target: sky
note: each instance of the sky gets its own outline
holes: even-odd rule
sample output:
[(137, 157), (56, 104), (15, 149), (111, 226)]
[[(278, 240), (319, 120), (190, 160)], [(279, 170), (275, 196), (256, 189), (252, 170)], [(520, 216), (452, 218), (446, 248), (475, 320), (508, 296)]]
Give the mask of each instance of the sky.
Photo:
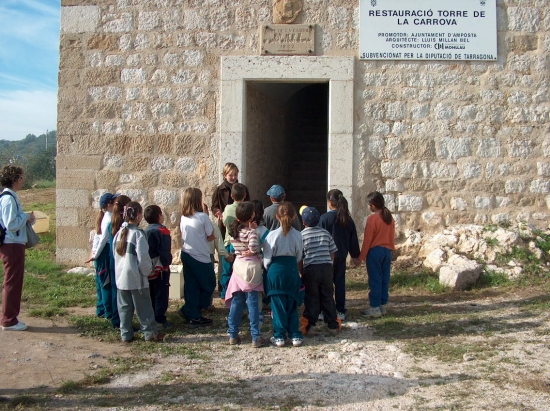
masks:
[(60, 7), (60, 0), (0, 0), (0, 140), (21, 140), (28, 134), (40, 135), (56, 129), (57, 113), (57, 81), (59, 57)]

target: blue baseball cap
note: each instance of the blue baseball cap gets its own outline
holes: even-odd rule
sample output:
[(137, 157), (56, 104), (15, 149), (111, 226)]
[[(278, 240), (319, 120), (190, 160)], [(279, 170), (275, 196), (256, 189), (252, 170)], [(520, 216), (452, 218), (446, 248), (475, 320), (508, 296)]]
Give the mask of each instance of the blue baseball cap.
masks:
[(107, 207), (109, 203), (111, 203), (113, 199), (119, 196), (121, 194), (116, 194), (108, 193), (109, 192), (105, 193), (100, 197), (99, 204), (101, 208), (105, 208)]
[(318, 225), (320, 218), (320, 214), (318, 210), (314, 207), (306, 207), (302, 212), (302, 219), (303, 223), (309, 227), (313, 227)]
[(273, 185), (267, 192), (266, 194), (271, 197), (278, 199), (283, 195), (285, 194), (285, 191), (283, 187), (279, 185)]

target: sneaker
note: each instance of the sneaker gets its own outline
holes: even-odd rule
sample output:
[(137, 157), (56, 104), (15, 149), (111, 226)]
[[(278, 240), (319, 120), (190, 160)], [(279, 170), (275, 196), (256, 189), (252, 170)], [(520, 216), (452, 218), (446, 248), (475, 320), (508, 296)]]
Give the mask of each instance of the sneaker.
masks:
[(380, 307), (371, 307), (367, 308), (369, 309), (363, 310), (359, 313), (364, 316), (374, 318), (378, 318), (382, 316), (381, 310)]
[(230, 337), (229, 340), (229, 345), (239, 345), (241, 343), (241, 339), (238, 335), (237, 337)]
[(192, 319), (188, 320), (189, 325), (191, 325), (193, 327), (197, 327), (208, 326), (212, 325), (213, 321), (214, 320), (204, 317), (200, 316), (202, 317), (200, 317), (196, 319)]
[(165, 334), (161, 332), (160, 332), (154, 337), (150, 339), (144, 341), (148, 342), (164, 342), (165, 336)]
[(303, 342), (303, 338), (297, 337), (293, 338), (292, 339), (292, 343), (294, 347), (298, 347), (301, 346)]
[(259, 348), (263, 346), (263, 341), (260, 339), (259, 339), (255, 341), (252, 341), (252, 348)]
[(382, 315), (386, 315), (386, 305), (381, 305), (380, 307), (380, 311)]
[(324, 316), (322, 312), (321, 312), (318, 317), (318, 321), (324, 322)]
[(274, 345), (278, 347), (283, 347), (285, 344), (285, 340), (281, 338), (271, 337), (270, 342)]
[(344, 322), (346, 318), (346, 314), (341, 312), (337, 312), (337, 318), (341, 320), (340, 321)]
[(1, 326), (2, 330), (7, 331), (23, 331), (27, 329), (27, 325), (21, 322), (18, 322), (18, 323), (12, 326)]

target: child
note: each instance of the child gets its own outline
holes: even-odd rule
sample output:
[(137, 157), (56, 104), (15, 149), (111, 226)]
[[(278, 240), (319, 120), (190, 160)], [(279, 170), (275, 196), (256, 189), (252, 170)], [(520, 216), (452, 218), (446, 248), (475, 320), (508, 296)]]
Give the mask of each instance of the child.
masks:
[(337, 316), (341, 321), (345, 320), (347, 310), (346, 305), (346, 285), (345, 281), (346, 267), (346, 260), (348, 253), (353, 259), (358, 257), (360, 252), (357, 233), (355, 224), (350, 214), (347, 201), (340, 190), (334, 189), (327, 192), (327, 204), (329, 211), (320, 217), (319, 225), (330, 233), (336, 245), (337, 249), (333, 262), (333, 278)]
[(278, 207), (276, 217), (280, 222), (281, 227), (269, 233), (264, 244), (264, 265), (267, 269), (267, 280), (265, 285), (272, 309), (272, 322), (274, 335), (271, 339), (272, 343), (278, 347), (284, 347), (287, 334), (292, 340), (293, 346), (302, 346), (303, 336), (300, 328), (297, 308), (303, 300), (302, 285), (298, 270), (298, 263), (302, 260), (303, 244), (301, 233), (292, 227), (292, 222), (296, 217), (296, 213), (292, 204), (288, 202), (281, 202)]
[[(270, 197), (271, 205), (265, 208), (264, 212), (264, 216), (265, 224), (268, 230), (272, 231), (276, 229), (280, 226), (280, 222), (276, 217), (279, 204), (285, 200), (286, 196), (285, 190), (282, 186), (278, 185), (274, 185), (265, 193)], [(292, 221), (292, 227), (299, 231), (302, 229), (300, 221), (296, 217), (296, 219)]]
[[(215, 253), (217, 253), (218, 259), (217, 276), (218, 274), (218, 289), (221, 293), (221, 280), (222, 266), (225, 260), (230, 264), (233, 260), (234, 256), (230, 256), (225, 248), (224, 243), (224, 238), (216, 222), (216, 224), (212, 222), (212, 227), (215, 239), (209, 242), (210, 250), (210, 254), (212, 263), (215, 264)], [(209, 214), (209, 210), (207, 205), (203, 203), (203, 212), (208, 215)]]
[(257, 225), (254, 220), (255, 206), (252, 202), (238, 203), (236, 210), (236, 219), (228, 228), (228, 232), (231, 237), (231, 243), (234, 247), (236, 258), (233, 265), (233, 272), (227, 288), (225, 303), (230, 309), (228, 320), (228, 332), (230, 336), (229, 345), (240, 344), (238, 333), (245, 302), (247, 303), (250, 322), (250, 330), (252, 338), (252, 347), (257, 348), (261, 347), (259, 320), (260, 306), (260, 295), (263, 291), (263, 285), (262, 264), (260, 258), (260, 244), (256, 229)]
[(120, 328), (120, 321), (117, 303), (117, 289), (115, 275), (115, 263), (113, 251), (113, 243), (114, 237), (120, 229), (124, 221), (123, 217), (124, 211), (124, 207), (131, 202), (130, 198), (124, 195), (119, 195), (114, 201), (113, 209), (112, 213), (111, 220), (107, 222), (107, 231), (109, 247), (109, 259), (110, 267), (109, 271), (111, 287), (109, 291), (113, 314), (111, 320), (113, 328)]
[(305, 297), (304, 301), (305, 307), (302, 320), (302, 331), (305, 335), (316, 323), (320, 312), (322, 311), (331, 335), (335, 335), (341, 327), (341, 323), (337, 316), (333, 294), (333, 286), (332, 279), (333, 269), (332, 265), (335, 253), (338, 249), (328, 231), (318, 226), (320, 215), (317, 209), (313, 207), (306, 207), (302, 213), (302, 221), (305, 227), (301, 233), (303, 240), (303, 260), (301, 264), (302, 280), (305, 287)]
[(390, 211), (385, 205), (385, 201), (383, 195), (378, 192), (372, 192), (367, 195), (367, 200), (369, 207), (373, 214), (368, 217), (364, 232), (364, 238), (359, 257), (354, 262), (366, 261), (369, 289), (369, 303), (370, 307), (361, 311), (361, 315), (376, 318), (386, 314), (386, 306), (389, 296), (389, 289), (391, 258), (392, 258), (391, 251), (395, 249), (394, 243), (395, 233), (395, 222)]
[(94, 237), (91, 257), (87, 262), (93, 261), (96, 272), (96, 294), (97, 298), (96, 309), (96, 316), (108, 319), (112, 322), (115, 320), (114, 326), (118, 321), (118, 311), (116, 305), (116, 295), (112, 296), (112, 288), (111, 279), (114, 278), (113, 266), (111, 263), (111, 252), (108, 244), (110, 235), (108, 226), (111, 220), (115, 199), (120, 195), (108, 193), (102, 194), (99, 201), (100, 209), (95, 222), (95, 228), (96, 234)]
[[(223, 223), (223, 213), (226, 206), (233, 203), (233, 199), (231, 197), (231, 191), (233, 184), (238, 183), (238, 178), (239, 168), (233, 163), (229, 162), (224, 165), (222, 174), (224, 181), (215, 190), (212, 196), (212, 213), (217, 219), (218, 226), (222, 234), (223, 238), (225, 238), (226, 232), (226, 227)], [(245, 201), (249, 201), (249, 195), (248, 190), (246, 190)]]
[[(223, 214), (223, 223), (225, 227), (229, 227), (236, 218), (236, 210), (238, 203), (245, 201), (248, 191), (245, 185), (237, 183), (234, 183), (231, 189), (231, 198), (233, 201), (225, 207)], [(221, 284), (220, 298), (224, 299), (232, 270), (231, 256), (229, 260), (226, 259), (222, 260), (222, 273), (220, 282)], [(224, 243), (227, 253), (232, 256), (234, 253), (231, 244), (229, 233), (226, 231), (224, 239)]]
[(136, 202), (130, 202), (124, 208), (124, 222), (113, 240), (113, 253), (115, 260), (115, 271), (118, 294), (117, 300), (120, 318), (120, 330), (122, 341), (128, 343), (133, 341), (134, 335), (132, 323), (134, 311), (140, 323), (140, 327), (146, 341), (162, 341), (165, 335), (157, 331), (150, 295), (147, 289), (149, 285), (148, 278), (152, 271), (152, 264), (149, 254), (148, 245), (145, 233), (138, 227), (143, 218), (143, 211), (141, 205)]
[(208, 217), (203, 211), (202, 192), (197, 188), (187, 188), (183, 194), (182, 207), (182, 215), (180, 225), (182, 239), (181, 260), (183, 264), (184, 276), (184, 294), (185, 304), (178, 310), (178, 314), (192, 327), (208, 326), (212, 324), (214, 320), (201, 316), (201, 311), (210, 308), (212, 295), (216, 285), (216, 279), (211, 259), (209, 242), (215, 239), (211, 222)]
[(153, 272), (149, 278), (149, 286), (151, 298), (155, 316), (155, 321), (166, 329), (173, 327), (167, 320), (165, 315), (168, 307), (170, 281), (170, 265), (172, 262), (170, 231), (164, 226), (164, 216), (159, 206), (155, 205), (145, 207), (144, 217), (148, 224), (149, 224), (145, 231), (147, 238), (149, 249), (149, 255), (153, 263)]

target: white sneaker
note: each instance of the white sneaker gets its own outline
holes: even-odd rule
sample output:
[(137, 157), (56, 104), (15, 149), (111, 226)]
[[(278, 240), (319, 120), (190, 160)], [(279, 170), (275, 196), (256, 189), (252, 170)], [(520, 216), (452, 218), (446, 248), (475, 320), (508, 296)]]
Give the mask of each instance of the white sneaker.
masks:
[(374, 318), (378, 318), (382, 316), (382, 314), (380, 308), (381, 307), (369, 307), (369, 308), (360, 312), (361, 315), (368, 317)]
[(292, 343), (294, 347), (298, 347), (302, 345), (303, 341), (303, 338), (296, 337), (292, 339)]
[(28, 328), (27, 325), (21, 322), (18, 322), (18, 323), (12, 326), (7, 327), (5, 326), (1, 326), (2, 330), (7, 331), (23, 331), (27, 329)]
[(386, 315), (386, 305), (382, 305), (381, 304), (380, 309), (382, 315)]
[(271, 337), (270, 342), (274, 345), (278, 347), (283, 347), (285, 344), (285, 340), (284, 340), (281, 338), (279, 338)]
[(341, 320), (340, 321), (344, 322), (346, 318), (346, 314), (345, 313), (337, 312), (337, 318)]
[(318, 321), (324, 322), (324, 316), (322, 312), (321, 312), (318, 317)]

